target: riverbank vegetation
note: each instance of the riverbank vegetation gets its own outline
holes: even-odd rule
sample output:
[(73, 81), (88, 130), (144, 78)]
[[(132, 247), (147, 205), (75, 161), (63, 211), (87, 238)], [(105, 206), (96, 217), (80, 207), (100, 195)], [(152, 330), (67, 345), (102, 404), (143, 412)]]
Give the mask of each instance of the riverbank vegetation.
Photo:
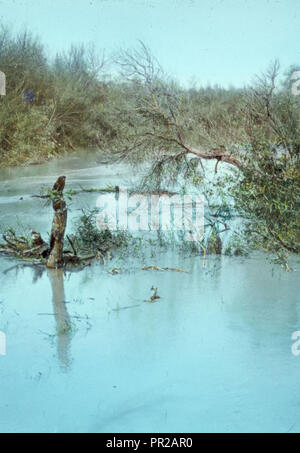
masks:
[[(148, 48), (141, 42), (136, 50), (120, 52), (113, 60), (114, 68), (118, 70), (118, 77), (108, 77), (105, 59), (93, 47), (74, 46), (50, 60), (40, 41), (28, 32), (12, 35), (7, 28), (2, 28), (0, 34), (0, 68), (6, 75), (6, 95), (0, 98), (0, 146), (1, 166), (38, 163), (71, 150), (91, 147), (97, 150), (99, 162), (125, 161), (135, 164), (148, 162), (150, 169), (143, 179), (143, 190), (168, 188), (182, 180), (196, 187), (209, 201), (213, 193), (217, 193), (224, 206), (233, 207), (243, 219), (239, 234), (250, 248), (262, 249), (277, 256), (278, 262), (285, 263), (288, 253), (300, 253), (300, 161), (300, 97), (292, 93), (290, 79), (292, 68), (282, 76), (277, 61), (270, 65), (264, 74), (256, 78), (251, 86), (242, 88), (196, 87), (184, 88), (167, 76)], [(220, 234), (229, 228), (230, 219), (225, 220), (219, 209), (209, 212), (207, 222), (211, 226), (210, 249), (220, 253)], [(208, 187), (205, 181), (204, 162), (213, 162), (215, 175), (219, 175), (223, 166), (221, 178), (216, 176)]]
[(65, 150), (71, 150), (81, 147), (97, 146), (106, 135), (111, 133), (110, 128), (103, 115), (103, 105), (107, 96), (105, 85), (99, 76), (104, 66), (104, 57), (97, 56), (93, 47), (73, 46), (65, 53), (58, 55), (51, 61), (47, 58), (45, 49), (39, 40), (28, 32), (13, 36), (7, 28), (1, 28), (0, 33), (0, 70), (6, 74), (6, 96), (1, 96), (0, 103), (0, 146), (1, 166), (12, 166), (27, 163), (39, 163), (51, 157), (57, 156)]

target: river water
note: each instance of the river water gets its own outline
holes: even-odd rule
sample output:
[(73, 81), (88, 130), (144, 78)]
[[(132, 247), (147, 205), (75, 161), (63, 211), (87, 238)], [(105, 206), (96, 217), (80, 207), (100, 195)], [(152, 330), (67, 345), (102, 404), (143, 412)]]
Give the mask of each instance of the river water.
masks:
[[(300, 432), (300, 357), (292, 353), (292, 333), (300, 329), (299, 260), (292, 259), (293, 272), (286, 272), (271, 264), (263, 254), (256, 254), (248, 258), (208, 256), (205, 262), (200, 256), (187, 256), (175, 250), (169, 250), (147, 259), (133, 256), (120, 263), (121, 273), (116, 275), (109, 274), (112, 263), (92, 265), (79, 272), (52, 271), (23, 265), (6, 257), (0, 257), (0, 330), (6, 335), (6, 355), (0, 355), (0, 432), (292, 432)], [(45, 236), (51, 225), (51, 209), (30, 195), (37, 193), (41, 184), (52, 185), (58, 175), (65, 174), (70, 187), (96, 187), (119, 183), (130, 185), (134, 180), (131, 169), (122, 166), (100, 167), (92, 153), (58, 160), (41, 166), (2, 170), (0, 174), (0, 196), (1, 224), (25, 226), (38, 230)], [(72, 230), (72, 219), (81, 207), (95, 207), (97, 194), (82, 194), (71, 202), (68, 228)], [(142, 265), (155, 265), (162, 267), (180, 267), (188, 272), (141, 270)], [(148, 303), (152, 286), (157, 287), (160, 298), (156, 303)]]

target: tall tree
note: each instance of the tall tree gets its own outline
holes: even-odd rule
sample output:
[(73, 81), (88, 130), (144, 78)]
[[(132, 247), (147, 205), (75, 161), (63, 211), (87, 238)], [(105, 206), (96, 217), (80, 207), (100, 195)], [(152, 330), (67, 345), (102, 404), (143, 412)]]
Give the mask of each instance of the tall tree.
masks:
[(163, 180), (173, 182), (182, 174), (197, 183), (204, 161), (215, 161), (215, 173), (221, 164), (227, 164), (227, 171), (223, 178), (217, 182), (217, 190), (226, 197), (233, 197), (235, 205), (245, 220), (243, 224), (245, 237), (252, 246), (259, 246), (270, 252), (274, 252), (283, 260), (287, 252), (300, 252), (300, 242), (299, 198), (300, 190), (299, 153), (300, 148), (299, 133), (299, 99), (285, 86), (280, 86), (278, 81), (279, 67), (278, 61), (271, 64), (266, 73), (256, 79), (252, 86), (241, 90), (224, 90), (220, 88), (193, 90), (184, 90), (164, 74), (162, 68), (146, 46), (141, 42), (138, 50), (121, 52), (117, 61), (120, 66), (124, 90), (127, 94), (127, 103), (115, 111), (115, 117), (124, 124), (116, 138), (115, 147), (111, 149), (112, 157), (136, 162), (148, 159), (152, 164), (148, 179), (159, 184)]

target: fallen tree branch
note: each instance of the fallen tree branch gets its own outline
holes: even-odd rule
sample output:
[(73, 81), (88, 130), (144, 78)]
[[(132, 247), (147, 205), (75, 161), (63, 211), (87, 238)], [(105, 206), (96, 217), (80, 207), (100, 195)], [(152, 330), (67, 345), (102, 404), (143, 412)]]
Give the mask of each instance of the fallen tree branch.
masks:
[(177, 272), (182, 272), (187, 273), (189, 272), (183, 269), (174, 268), (170, 267), (159, 268), (158, 266), (154, 265), (150, 265), (148, 266), (144, 266), (140, 269), (145, 270), (151, 270), (149, 269), (160, 271), (165, 271), (167, 270)]

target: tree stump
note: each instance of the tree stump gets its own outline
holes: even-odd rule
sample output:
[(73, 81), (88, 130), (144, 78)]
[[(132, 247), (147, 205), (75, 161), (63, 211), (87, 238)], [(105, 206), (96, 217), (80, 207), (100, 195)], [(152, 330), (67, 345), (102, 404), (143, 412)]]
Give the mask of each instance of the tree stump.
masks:
[(47, 263), (47, 268), (58, 268), (62, 267), (64, 263), (63, 256), (63, 252), (64, 238), (67, 221), (67, 211), (66, 204), (63, 198), (63, 192), (65, 184), (66, 176), (60, 176), (57, 180), (52, 189), (54, 197), (52, 203), (54, 214), (50, 239), (50, 251)]

